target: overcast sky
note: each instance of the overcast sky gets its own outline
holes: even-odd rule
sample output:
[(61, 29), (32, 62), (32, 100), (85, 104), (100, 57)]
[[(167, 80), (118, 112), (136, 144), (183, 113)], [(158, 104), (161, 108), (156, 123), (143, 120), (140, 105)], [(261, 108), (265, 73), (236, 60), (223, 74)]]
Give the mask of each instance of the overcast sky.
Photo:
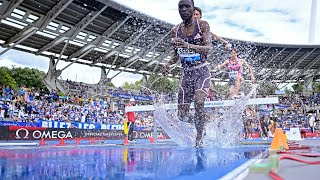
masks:
[[(242, 0), (238, 1), (230, 0), (195, 0), (195, 4), (203, 9), (203, 19), (208, 21), (214, 33), (223, 37), (232, 38), (243, 40), (260, 42), (289, 44), (308, 44), (310, 12), (311, 10), (311, 0)], [(114, 0), (117, 2), (156, 18), (173, 24), (177, 24), (181, 22), (177, 8), (178, 0)], [(14, 65), (17, 67), (33, 67), (47, 72), (48, 64), (48, 59), (40, 56), (35, 56), (31, 54), (11, 50), (0, 57), (0, 65), (10, 67)], [(100, 69), (82, 65), (74, 64), (62, 73), (62, 78), (80, 81), (90, 83), (97, 83), (100, 78)], [(126, 81), (132, 82), (140, 78), (140, 75), (134, 75), (127, 73), (122, 73), (112, 81), (116, 86), (120, 86)], [(315, 43), (320, 45), (320, 14), (318, 9), (316, 28), (316, 34)], [(63, 67), (68, 63), (59, 63), (58, 68)], [(110, 76), (116, 73), (114, 71)], [(318, 0), (318, 7), (320, 3)]]

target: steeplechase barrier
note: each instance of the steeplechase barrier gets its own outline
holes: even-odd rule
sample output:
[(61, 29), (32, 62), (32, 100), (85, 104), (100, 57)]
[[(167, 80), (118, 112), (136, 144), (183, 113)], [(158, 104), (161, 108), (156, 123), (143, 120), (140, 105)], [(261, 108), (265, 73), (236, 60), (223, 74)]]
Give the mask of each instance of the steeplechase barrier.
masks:
[[(279, 103), (278, 97), (272, 97), (270, 98), (257, 98), (249, 99), (247, 103), (247, 105), (258, 105), (275, 104)], [(223, 107), (232, 106), (234, 105), (236, 100), (225, 100), (221, 101), (206, 101), (204, 105), (206, 107), (204, 108), (217, 107)], [(125, 110), (127, 112), (149, 111), (153, 111), (155, 110), (154, 105), (144, 105), (142, 106), (134, 106), (126, 107)], [(165, 109), (176, 109), (178, 108), (178, 104), (166, 104), (164, 105)], [(191, 107), (192, 108), (194, 108), (194, 104), (192, 102)]]
[(27, 143), (23, 143), (16, 142), (12, 143), (0, 143), (0, 146), (35, 146), (40, 144), (38, 143), (33, 143), (35, 142)]

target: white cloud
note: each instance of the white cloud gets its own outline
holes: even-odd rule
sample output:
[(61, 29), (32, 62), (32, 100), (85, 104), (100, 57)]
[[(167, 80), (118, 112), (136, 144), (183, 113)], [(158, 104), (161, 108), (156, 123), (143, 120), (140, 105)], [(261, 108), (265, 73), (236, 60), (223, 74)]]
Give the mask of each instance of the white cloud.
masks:
[[(287, 44), (307, 44), (308, 42), (309, 25), (311, 6), (311, 0), (270, 0), (266, 1), (256, 0), (244, 0), (240, 1), (228, 0), (216, 0), (212, 1), (204, 0), (195, 0), (195, 5), (203, 9), (203, 19), (207, 20), (211, 26), (213, 32), (223, 37), (251, 41)], [(179, 16), (177, 8), (178, 0), (153, 0), (152, 3), (145, 3), (145, 0), (115, 0), (117, 2), (156, 18), (164, 20), (177, 25), (181, 20)], [(231, 26), (225, 23), (226, 20), (230, 20), (247, 29)], [(320, 29), (318, 24), (316, 39), (317, 44), (320, 44)], [(256, 30), (261, 33), (261, 36), (256, 37), (255, 33), (247, 32), (246, 29)], [(319, 25), (320, 17), (319, 10), (317, 20)]]

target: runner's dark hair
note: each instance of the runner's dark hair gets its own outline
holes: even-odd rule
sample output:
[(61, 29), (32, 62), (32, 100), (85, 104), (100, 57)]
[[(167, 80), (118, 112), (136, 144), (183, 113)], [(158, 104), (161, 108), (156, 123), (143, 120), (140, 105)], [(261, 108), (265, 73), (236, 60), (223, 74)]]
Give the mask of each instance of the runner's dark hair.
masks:
[(198, 7), (194, 7), (194, 10), (197, 10), (200, 14), (201, 17), (202, 15), (202, 10)]
[(191, 1), (193, 5), (194, 8), (194, 0), (191, 0)]

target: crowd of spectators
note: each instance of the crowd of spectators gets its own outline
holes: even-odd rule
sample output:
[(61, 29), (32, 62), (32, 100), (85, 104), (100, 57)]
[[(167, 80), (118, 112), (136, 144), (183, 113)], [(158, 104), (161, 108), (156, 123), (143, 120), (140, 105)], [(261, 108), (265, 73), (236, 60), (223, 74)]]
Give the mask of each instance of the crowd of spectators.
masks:
[[(275, 128), (282, 128), (287, 130), (291, 128), (299, 128), (302, 134), (308, 132), (314, 133), (316, 131), (320, 130), (320, 120), (319, 116), (320, 104), (320, 93), (318, 94), (313, 94), (308, 96), (300, 94), (295, 94), (287, 96), (279, 96), (279, 103), (274, 105), (262, 105), (255, 109), (254, 112), (247, 114), (257, 114), (249, 118), (250, 119), (249, 123), (245, 121), (245, 128), (251, 129), (252, 131), (249, 130), (249, 135), (253, 132), (259, 132), (262, 137), (273, 137), (273, 135)], [(263, 135), (263, 129), (266, 127), (267, 135)]]
[[(77, 122), (90, 123), (119, 124), (123, 124), (124, 114), (124, 108), (125, 100), (112, 100), (108, 98), (104, 100), (90, 99), (85, 99), (81, 96), (63, 96), (59, 97), (58, 93), (53, 92), (45, 94), (43, 90), (37, 91), (33, 88), (25, 88), (23, 87), (17, 91), (11, 90), (9, 91), (10, 88), (4, 88), (0, 87), (1, 91), (0, 98), (0, 120), (10, 120), (19, 121), (36, 122), (40, 120), (51, 121)], [(141, 127), (148, 127), (151, 121), (149, 113), (142, 113), (138, 116), (137, 125)], [(112, 104), (118, 107), (111, 107)], [(12, 94), (8, 95), (7, 91)]]
[[(47, 93), (43, 90), (37, 90), (30, 88), (23, 87), (16, 91), (9, 87), (0, 87), (0, 120), (8, 120), (21, 121), (36, 122), (40, 120), (51, 121), (78, 122), (89, 123), (122, 124), (125, 117), (124, 110), (125, 100), (117, 98), (116, 99), (108, 98), (103, 100), (93, 99), (88, 99), (81, 96), (59, 96), (56, 92)], [(267, 136), (272, 138), (272, 126), (283, 128), (291, 128), (295, 127), (313, 132), (320, 129), (319, 117), (318, 116), (320, 108), (320, 94), (314, 94), (309, 96), (299, 95), (279, 96), (279, 104), (273, 105), (264, 105), (256, 107), (249, 107), (245, 110), (244, 117), (244, 125), (246, 137), (250, 138), (253, 132), (258, 132), (264, 137), (262, 129), (265, 127), (268, 132)], [(147, 128), (152, 127), (153, 117), (152, 112), (138, 112), (136, 124), (138, 128)], [(120, 88), (114, 89), (107, 89), (112, 92), (125, 93), (133, 93), (136, 91), (127, 91)], [(221, 118), (223, 113), (218, 113), (210, 115), (210, 119)], [(220, 108), (216, 112), (224, 110)]]
[(63, 84), (68, 90), (71, 90), (76, 91), (80, 94), (85, 94), (85, 92), (86, 92), (90, 89), (90, 85), (86, 84), (82, 82), (78, 82), (72, 81), (67, 79)]
[(314, 95), (316, 94), (314, 94), (309, 96), (299, 95), (294, 95), (285, 97), (281, 97), (279, 98), (280, 104), (279, 106), (275, 106), (276, 108), (276, 112), (275, 110), (274, 117), (279, 127), (290, 128), (294, 127), (305, 128), (309, 128), (314, 129), (312, 128), (318, 125), (319, 117), (318, 117), (320, 105), (320, 94)]

